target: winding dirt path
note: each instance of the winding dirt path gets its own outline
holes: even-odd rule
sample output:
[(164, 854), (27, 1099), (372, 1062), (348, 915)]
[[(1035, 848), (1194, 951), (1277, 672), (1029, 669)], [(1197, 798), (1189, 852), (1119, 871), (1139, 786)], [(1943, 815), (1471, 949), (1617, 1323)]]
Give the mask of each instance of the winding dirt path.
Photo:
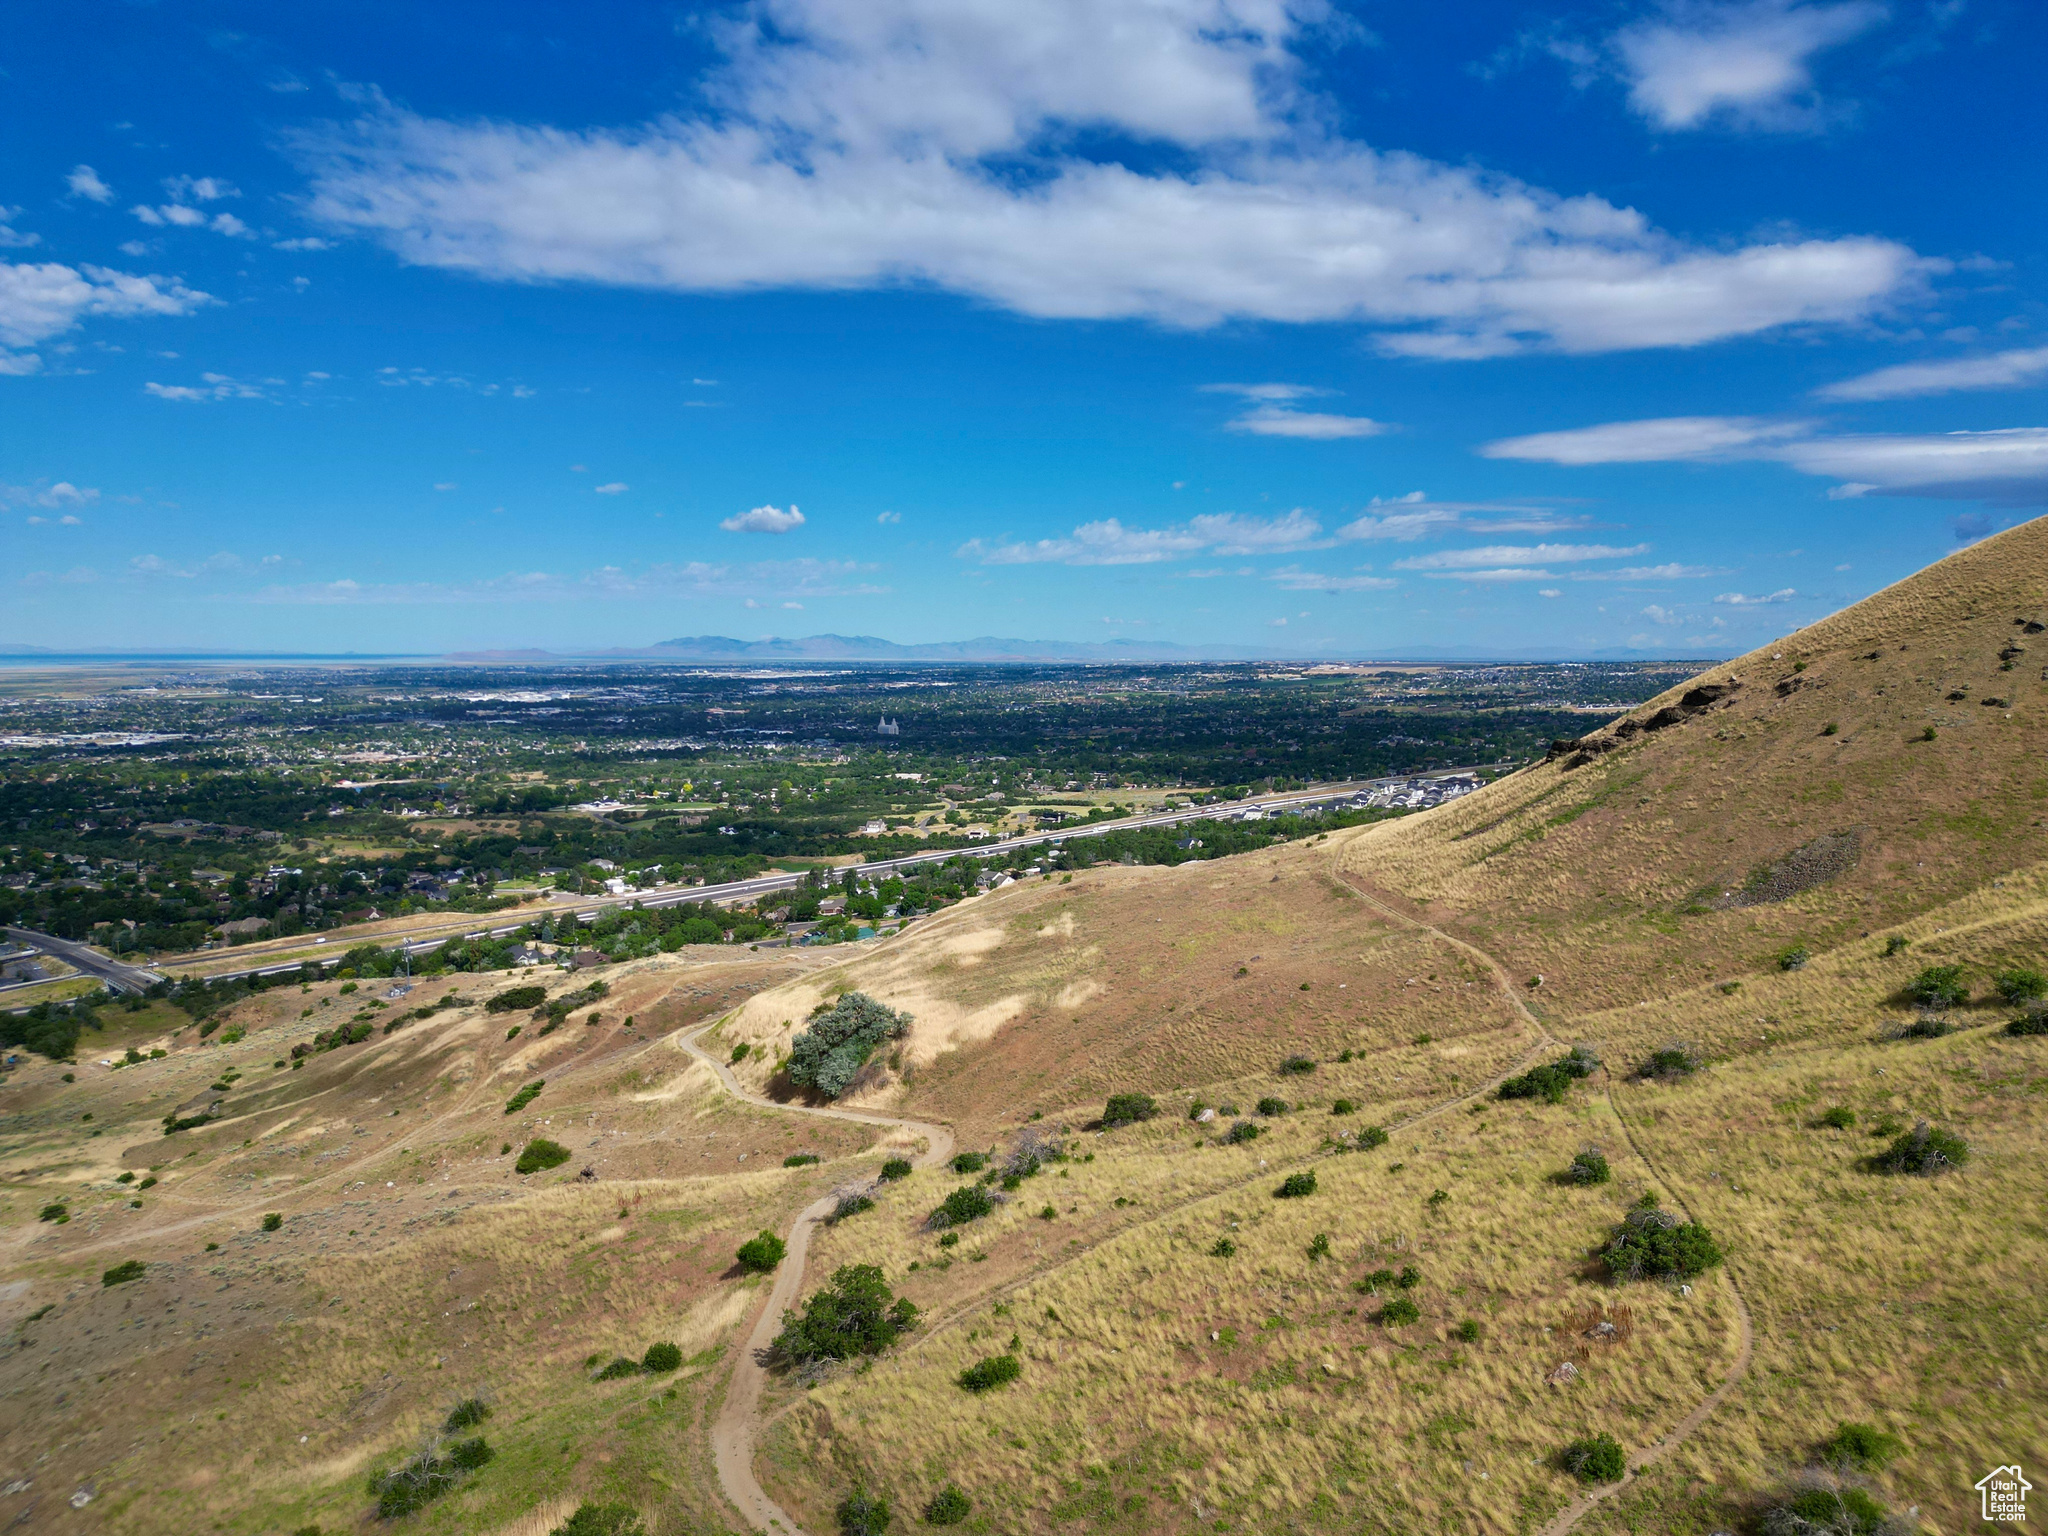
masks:
[[(799, 1526), (762, 1489), (753, 1472), (754, 1447), (762, 1427), (760, 1403), (768, 1372), (763, 1361), (779, 1329), (782, 1312), (793, 1304), (802, 1287), (810, 1237), (816, 1226), (835, 1209), (837, 1193), (826, 1195), (800, 1212), (786, 1237), (787, 1252), (745, 1340), (710, 1432), (715, 1465), (724, 1493), (755, 1529), (802, 1536)], [(686, 1052), (709, 1067), (726, 1092), (758, 1107), (910, 1131), (925, 1138), (927, 1146), (912, 1162), (921, 1168), (944, 1164), (954, 1155), (955, 1137), (946, 1126), (873, 1113), (780, 1103), (745, 1091), (728, 1067), (698, 1045), (699, 1038), (722, 1021), (714, 1020), (677, 1037)]]

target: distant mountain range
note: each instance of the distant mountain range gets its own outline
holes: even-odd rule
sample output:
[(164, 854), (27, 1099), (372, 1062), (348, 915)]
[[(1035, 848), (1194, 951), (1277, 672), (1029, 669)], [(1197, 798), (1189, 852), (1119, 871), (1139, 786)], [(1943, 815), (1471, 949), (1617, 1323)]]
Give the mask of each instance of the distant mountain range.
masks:
[(877, 637), (824, 634), (799, 639), (772, 637), (748, 641), (719, 636), (697, 636), (657, 642), (642, 655), (724, 661), (761, 661), (765, 660), (946, 662), (1253, 659), (1278, 653), (1220, 646), (1195, 646), (1124, 639), (1095, 642), (1038, 641), (985, 636), (956, 642), (902, 644)]

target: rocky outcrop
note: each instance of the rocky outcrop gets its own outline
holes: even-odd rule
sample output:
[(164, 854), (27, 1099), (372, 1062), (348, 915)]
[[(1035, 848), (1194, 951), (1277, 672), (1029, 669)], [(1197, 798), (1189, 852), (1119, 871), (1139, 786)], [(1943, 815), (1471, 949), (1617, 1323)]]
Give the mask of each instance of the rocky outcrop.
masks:
[(1677, 702), (1663, 706), (1645, 720), (1622, 719), (1606, 733), (1593, 733), (1577, 739), (1552, 741), (1545, 761), (1563, 759), (1562, 768), (1568, 772), (1618, 748), (1639, 735), (1664, 730), (1731, 702), (1735, 693), (1743, 686), (1740, 678), (1729, 678), (1722, 682), (1698, 684), (1687, 690)]

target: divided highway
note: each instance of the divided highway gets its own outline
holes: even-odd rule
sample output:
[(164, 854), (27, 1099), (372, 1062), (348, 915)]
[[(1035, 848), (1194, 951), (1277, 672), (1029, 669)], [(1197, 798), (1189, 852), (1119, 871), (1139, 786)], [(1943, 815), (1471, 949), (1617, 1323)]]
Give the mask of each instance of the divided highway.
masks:
[[(1478, 771), (1474, 768), (1450, 768), (1424, 773), (1328, 784), (1216, 806), (1154, 813), (975, 844), (965, 848), (936, 849), (862, 863), (857, 867), (864, 876), (880, 876), (962, 856), (986, 860), (1016, 851), (1122, 830), (1176, 826), (1197, 821), (1230, 819), (1250, 809), (1271, 813), (1349, 798), (1378, 787), (1415, 780), (1433, 780)], [(595, 922), (603, 910), (637, 904), (649, 908), (704, 902), (744, 902), (801, 885), (805, 874), (780, 870), (743, 880), (595, 898), (574, 910), (578, 922)], [(117, 990), (141, 990), (159, 979), (151, 973), (114, 962), (84, 946), (25, 930), (9, 929), (18, 938), (41, 946), (80, 969), (101, 977)], [(305, 964), (336, 965), (347, 941), (331, 935), (338, 947), (334, 953), (207, 973), (209, 981), (296, 972)], [(528, 913), (511, 922), (469, 929), (459, 937), (504, 937), (530, 924), (536, 915)], [(445, 935), (428, 939), (399, 941), (409, 954), (429, 954), (459, 935)]]

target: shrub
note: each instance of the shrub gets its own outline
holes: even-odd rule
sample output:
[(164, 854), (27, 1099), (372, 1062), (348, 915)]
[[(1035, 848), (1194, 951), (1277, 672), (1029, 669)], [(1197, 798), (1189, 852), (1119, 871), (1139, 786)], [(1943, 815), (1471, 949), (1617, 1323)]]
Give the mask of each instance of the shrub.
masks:
[(775, 1269), (786, 1255), (786, 1242), (776, 1234), (765, 1230), (740, 1245), (736, 1257), (742, 1267), (752, 1272), (767, 1273)]
[(1394, 1277), (1393, 1283), (1400, 1289), (1409, 1290), (1419, 1285), (1421, 1278), (1419, 1269), (1412, 1265), (1403, 1267), (1399, 1274)]
[(1250, 1120), (1241, 1120), (1232, 1126), (1223, 1138), (1224, 1144), (1239, 1145), (1254, 1141), (1262, 1132), (1263, 1128)]
[(1357, 1145), (1362, 1148), (1375, 1148), (1387, 1144), (1390, 1134), (1381, 1126), (1374, 1124), (1361, 1127), (1356, 1136)]
[(979, 1394), (1014, 1381), (1021, 1375), (1021, 1363), (1015, 1355), (1006, 1353), (987, 1358), (964, 1370), (957, 1379), (958, 1385), (969, 1392)]
[(467, 1473), (487, 1464), (495, 1454), (481, 1438), (456, 1443), (445, 1458), (430, 1450), (422, 1451), (393, 1470), (370, 1478), (370, 1491), (376, 1497), (379, 1517), (389, 1520), (414, 1512), (455, 1487)]
[(841, 1536), (884, 1536), (891, 1518), (890, 1508), (885, 1499), (867, 1493), (864, 1488), (857, 1488), (838, 1505), (835, 1513)]
[(1953, 1026), (1945, 1015), (1935, 1011), (1923, 1010), (1918, 1012), (1915, 1018), (1896, 1031), (1896, 1038), (1907, 1039), (1927, 1039), (1942, 1038), (1952, 1032)]
[(61, 1224), (69, 1221), (68, 1209), (65, 1204), (58, 1202), (51, 1202), (40, 1209), (39, 1220)]
[(1873, 1166), (1881, 1172), (1933, 1176), (1967, 1163), (1970, 1154), (1967, 1144), (1958, 1136), (1922, 1122), (1911, 1130), (1898, 1135), (1888, 1148), (1873, 1159)]
[(1464, 1343), (1478, 1343), (1484, 1336), (1484, 1326), (1475, 1319), (1467, 1318), (1460, 1321), (1452, 1331), (1455, 1338)]
[(449, 1459), (454, 1465), (466, 1470), (477, 1470), (495, 1458), (495, 1453), (481, 1436), (457, 1442), (449, 1448)]
[(1883, 952), (1884, 957), (1889, 958), (1905, 951), (1909, 946), (1910, 941), (1900, 935), (1892, 935), (1887, 939)]
[(131, 1171), (125, 1171), (116, 1176), (114, 1182), (122, 1184), (129, 1184), (134, 1182), (136, 1175)]
[(1415, 1302), (1405, 1296), (1392, 1298), (1383, 1304), (1375, 1315), (1376, 1321), (1384, 1328), (1400, 1327), (1419, 1322), (1421, 1311)]
[(545, 1138), (537, 1138), (530, 1141), (522, 1151), (515, 1164), (515, 1172), (522, 1175), (554, 1168), (570, 1160), (571, 1154), (568, 1149), (553, 1141)]
[(2014, 967), (1997, 972), (1993, 978), (1994, 991), (2001, 1001), (2012, 1006), (2018, 1006), (2039, 999), (2048, 994), (2048, 977), (2037, 970), (2025, 967)]
[(628, 1505), (616, 1503), (608, 1504), (583, 1503), (562, 1525), (556, 1526), (549, 1536), (645, 1536), (645, 1528), (636, 1512)]
[(730, 1056), (730, 1064), (736, 1065), (746, 1060), (750, 1052), (749, 1044), (744, 1042), (735, 1045)]
[(1849, 1463), (1867, 1469), (1880, 1469), (1903, 1452), (1904, 1446), (1900, 1440), (1870, 1424), (1844, 1421), (1838, 1424), (1835, 1433), (1820, 1446), (1823, 1459), (1830, 1463)]
[(600, 1381), (612, 1380), (640, 1374), (640, 1365), (628, 1357), (617, 1356), (596, 1373), (595, 1380)]
[(1394, 1271), (1383, 1267), (1373, 1271), (1353, 1284), (1353, 1289), (1363, 1294), (1376, 1294), (1380, 1287), (1391, 1285), (1396, 1281)]
[(2028, 1007), (2025, 1013), (2008, 1023), (2006, 1033), (2012, 1036), (2037, 1036), (2048, 1034), (2048, 1008), (2038, 1004)]
[(1290, 1174), (1275, 1191), (1275, 1197), (1285, 1199), (1300, 1198), (1315, 1194), (1317, 1187), (1316, 1175), (1311, 1171)]
[(649, 1374), (665, 1374), (677, 1370), (682, 1363), (683, 1357), (679, 1346), (672, 1342), (655, 1342), (645, 1350), (641, 1363), (642, 1371)]
[(1326, 1233), (1318, 1232), (1314, 1236), (1307, 1249), (1307, 1256), (1313, 1262), (1330, 1256), (1332, 1249), (1331, 1241)]
[(794, 1037), (787, 1071), (793, 1083), (836, 1099), (845, 1093), (876, 1049), (886, 1040), (903, 1037), (913, 1020), (910, 1015), (892, 1010), (862, 992), (848, 992)]
[(1722, 1254), (1707, 1228), (1695, 1221), (1680, 1222), (1679, 1218), (1649, 1203), (1631, 1210), (1613, 1232), (1600, 1254), (1611, 1279), (1625, 1281), (1662, 1276), (1690, 1279), (1721, 1262)]
[(897, 1181), (908, 1177), (913, 1172), (911, 1163), (908, 1159), (894, 1158), (885, 1161), (879, 1172), (879, 1178), (884, 1181)]
[(1700, 1070), (1701, 1062), (1689, 1046), (1674, 1043), (1653, 1052), (1638, 1069), (1636, 1076), (1642, 1079), (1656, 1079), (1668, 1081), (1691, 1075)]
[(1571, 1441), (1558, 1455), (1559, 1465), (1583, 1482), (1591, 1483), (1620, 1481), (1626, 1473), (1626, 1457), (1619, 1443), (1609, 1434), (1603, 1432), (1596, 1435)]
[(856, 1192), (843, 1192), (838, 1197), (835, 1207), (828, 1220), (835, 1223), (874, 1208), (875, 1202), (869, 1195)]
[(1227, 1237), (1218, 1239), (1209, 1251), (1211, 1257), (1226, 1258), (1233, 1257), (1237, 1251), (1237, 1246), (1233, 1240)]
[(1552, 1104), (1561, 1103), (1573, 1082), (1589, 1076), (1600, 1067), (1600, 1058), (1589, 1048), (1580, 1044), (1555, 1062), (1533, 1068), (1529, 1073), (1503, 1081), (1496, 1093), (1501, 1100), (1540, 1098)]
[(1925, 1008), (1948, 1008), (1958, 1006), (1968, 1001), (1969, 992), (1962, 965), (1927, 966), (1903, 989), (1906, 999)]
[(535, 1099), (542, 1090), (545, 1083), (545, 1079), (532, 1082), (524, 1086), (513, 1095), (504, 1106), (504, 1113), (509, 1116), (518, 1112)]
[(503, 1013), (538, 1009), (546, 1003), (546, 988), (540, 985), (527, 985), (509, 989), (486, 1001), (485, 1008), (486, 1013)]
[(965, 1185), (949, 1193), (928, 1219), (928, 1225), (935, 1229), (961, 1224), (985, 1217), (995, 1209), (996, 1199), (979, 1185)]
[(479, 1398), (472, 1397), (459, 1402), (448, 1414), (443, 1426), (443, 1433), (452, 1434), (484, 1423), (491, 1415), (492, 1409)]
[(1611, 1168), (1602, 1150), (1589, 1146), (1576, 1154), (1565, 1175), (1567, 1181), (1575, 1185), (1586, 1186), (1606, 1184), (1611, 1180)]
[(923, 1510), (923, 1519), (928, 1525), (945, 1526), (961, 1523), (971, 1511), (971, 1501), (956, 1485), (949, 1483), (928, 1501)]
[(1911, 1526), (1889, 1520), (1882, 1505), (1860, 1488), (1831, 1484), (1808, 1487), (1766, 1513), (1761, 1528), (1765, 1536), (1876, 1536), (1910, 1530)]
[(1300, 1055), (1290, 1055), (1281, 1062), (1277, 1069), (1279, 1075), (1295, 1076), (1312, 1074), (1317, 1068), (1317, 1063), (1310, 1058)]
[(782, 1331), (773, 1346), (782, 1357), (800, 1363), (878, 1354), (916, 1324), (918, 1311), (907, 1298), (895, 1298), (877, 1265), (849, 1265), (836, 1270), (828, 1286), (809, 1297), (802, 1312), (784, 1311)]
[(821, 1162), (819, 1154), (800, 1152), (787, 1156), (782, 1163), (785, 1168), (791, 1168), (817, 1164)]
[(978, 1172), (987, 1166), (990, 1159), (986, 1153), (976, 1152), (959, 1152), (951, 1160), (950, 1165), (955, 1173), (963, 1176)]
[(264, 1215), (261, 1222), (261, 1230), (265, 1232), (274, 1232), (280, 1229), (283, 1223), (282, 1213), (272, 1212)]
[(1158, 1108), (1154, 1098), (1142, 1093), (1120, 1093), (1109, 1097), (1101, 1123), (1104, 1128), (1112, 1129), (1152, 1119), (1158, 1114)]
[(1262, 1116), (1278, 1116), (1289, 1112), (1290, 1106), (1286, 1100), (1275, 1097), (1262, 1097), (1255, 1106), (1255, 1113)]
[(1836, 1129), (1847, 1129), (1854, 1126), (1856, 1119), (1855, 1111), (1845, 1106), (1833, 1106), (1820, 1115), (1817, 1122), (1820, 1126)]
[(1332, 1102), (1331, 1111), (1332, 1116), (1346, 1116), (1357, 1112), (1358, 1104), (1347, 1098), (1338, 1098)]
[(146, 1272), (146, 1262), (138, 1260), (129, 1260), (116, 1265), (103, 1272), (102, 1281), (104, 1287), (108, 1287), (142, 1278)]
[(1790, 972), (1804, 969), (1811, 959), (1810, 951), (1802, 944), (1793, 944), (1779, 951), (1775, 958), (1779, 971)]

